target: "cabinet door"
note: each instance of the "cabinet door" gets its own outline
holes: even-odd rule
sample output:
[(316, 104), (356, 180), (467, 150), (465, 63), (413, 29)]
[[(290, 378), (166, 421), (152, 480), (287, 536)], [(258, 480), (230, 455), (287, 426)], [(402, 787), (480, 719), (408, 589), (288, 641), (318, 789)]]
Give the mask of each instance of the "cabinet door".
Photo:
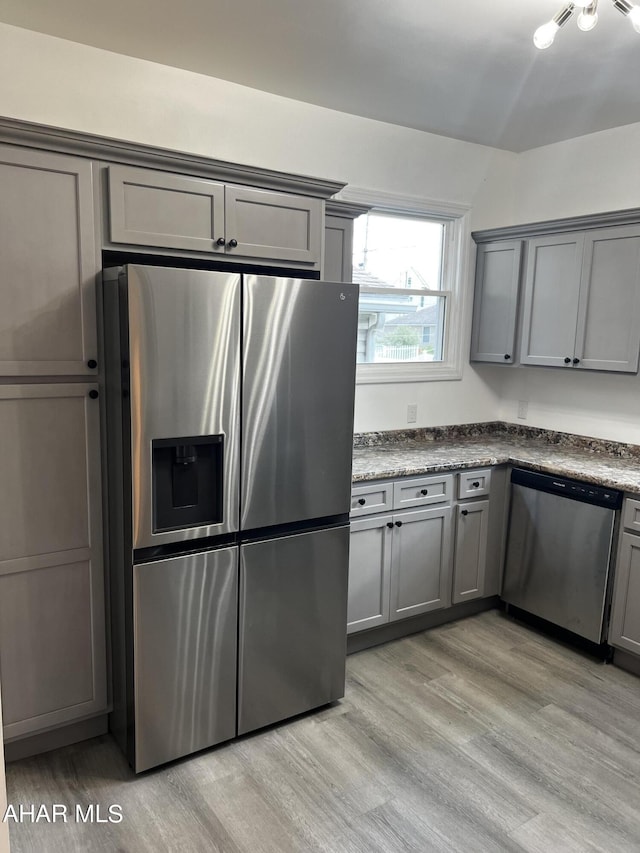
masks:
[(0, 443), (11, 451), (0, 454), (0, 665), (6, 738), (22, 736), (107, 710), (104, 595), (98, 401), (87, 396), (93, 385), (55, 385), (0, 386)]
[(92, 375), (97, 371), (88, 367), (88, 360), (96, 358), (95, 277), (97, 270), (94, 225), (93, 189), (91, 163), (87, 160), (8, 146), (0, 146), (0, 293), (0, 376)]
[(299, 263), (320, 269), (323, 204), (321, 200), (242, 187), (225, 186), (225, 217), (226, 251), (228, 256), (233, 255)]
[(112, 243), (117, 243), (205, 252), (224, 253), (224, 185), (210, 181), (146, 169), (121, 166), (109, 166), (109, 235)]
[(582, 368), (637, 373), (640, 344), (640, 228), (635, 226), (595, 230), (586, 234), (576, 347), (577, 367)]
[(350, 633), (383, 624), (389, 621), (389, 606), (391, 559), (391, 545), (393, 524), (391, 514), (351, 521), (349, 571), (348, 606), (348, 633)]
[(621, 540), (616, 567), (609, 641), (613, 645), (640, 656), (640, 537), (623, 532)]
[(353, 220), (345, 217), (331, 216), (326, 216), (325, 223), (324, 263), (322, 271), (322, 276), (324, 280), (348, 282), (352, 282), (353, 254)]
[(517, 308), (522, 248), (522, 241), (511, 241), (478, 245), (477, 256), (471, 352), (471, 360), (512, 364), (514, 357)]
[(396, 620), (449, 606), (451, 594), (451, 562), (450, 551), (451, 529), (451, 507), (395, 513), (393, 517), (394, 522), (392, 556), (390, 619)]
[(484, 593), (484, 585), (487, 545), (489, 500), (472, 502), (457, 507), (456, 518), (452, 604), (467, 600), (482, 597)]
[(570, 233), (529, 240), (526, 266), (522, 342), (520, 359), (522, 364), (553, 366), (572, 366), (575, 347), (584, 236), (580, 234)]

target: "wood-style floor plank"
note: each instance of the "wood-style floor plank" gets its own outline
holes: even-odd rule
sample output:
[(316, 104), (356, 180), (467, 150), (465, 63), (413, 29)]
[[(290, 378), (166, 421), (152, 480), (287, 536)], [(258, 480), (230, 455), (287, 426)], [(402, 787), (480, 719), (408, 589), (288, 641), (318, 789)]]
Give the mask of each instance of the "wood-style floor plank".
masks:
[(353, 655), (349, 658), (346, 699), (320, 711), (135, 777), (109, 736), (8, 765), (7, 781), (10, 804), (82, 804), (123, 804), (122, 824), (47, 823), (10, 825), (12, 853), (218, 853), (403, 853), (410, 851), (569, 853), (638, 853), (640, 849), (640, 679), (600, 663), (494, 611)]

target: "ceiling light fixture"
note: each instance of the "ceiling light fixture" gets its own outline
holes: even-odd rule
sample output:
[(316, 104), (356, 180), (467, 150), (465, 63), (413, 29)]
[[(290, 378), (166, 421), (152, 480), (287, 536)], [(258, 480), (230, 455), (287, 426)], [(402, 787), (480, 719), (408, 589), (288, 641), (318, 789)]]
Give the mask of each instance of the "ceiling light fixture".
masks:
[[(566, 3), (552, 19), (538, 28), (535, 33), (533, 39), (535, 46), (540, 49), (545, 49), (551, 46), (559, 29), (570, 19), (576, 9), (580, 9), (577, 20), (577, 25), (583, 31), (588, 31), (594, 28), (598, 21), (598, 15), (597, 10), (598, 0), (575, 0), (572, 2)], [(636, 32), (640, 33), (640, 6), (634, 4), (628, 0), (612, 0), (613, 6), (629, 18)]]

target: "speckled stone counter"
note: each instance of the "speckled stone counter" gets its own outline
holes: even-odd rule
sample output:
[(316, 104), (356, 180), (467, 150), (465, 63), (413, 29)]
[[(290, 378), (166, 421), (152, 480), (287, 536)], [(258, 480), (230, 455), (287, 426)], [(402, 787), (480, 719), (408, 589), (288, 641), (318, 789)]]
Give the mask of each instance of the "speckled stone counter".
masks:
[(353, 461), (353, 481), (358, 482), (505, 464), (510, 464), (545, 473), (572, 478), (640, 495), (640, 446), (604, 441), (567, 434), (497, 423), (435, 429), (362, 434), (355, 437)]

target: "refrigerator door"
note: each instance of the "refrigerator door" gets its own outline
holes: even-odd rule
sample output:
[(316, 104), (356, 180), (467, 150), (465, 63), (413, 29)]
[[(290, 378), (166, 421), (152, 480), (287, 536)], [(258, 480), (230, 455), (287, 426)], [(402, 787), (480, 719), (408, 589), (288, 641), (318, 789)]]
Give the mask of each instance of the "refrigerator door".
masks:
[(255, 276), (246, 276), (243, 285), (244, 321), (242, 485), (241, 527), (245, 530), (349, 513), (350, 501), (358, 294), (358, 285)]
[(241, 545), (241, 574), (238, 689), (238, 735), (251, 731), (333, 701), (344, 696), (349, 530), (349, 525)]
[(232, 532), (238, 529), (239, 416), (240, 389), (240, 276), (236, 274), (129, 265), (121, 279), (128, 318), (128, 354), (123, 369), (123, 387), (130, 389), (133, 538), (134, 549)]
[(235, 737), (236, 707), (237, 586), (238, 547), (135, 565), (133, 571), (135, 771), (139, 772), (225, 740)]

